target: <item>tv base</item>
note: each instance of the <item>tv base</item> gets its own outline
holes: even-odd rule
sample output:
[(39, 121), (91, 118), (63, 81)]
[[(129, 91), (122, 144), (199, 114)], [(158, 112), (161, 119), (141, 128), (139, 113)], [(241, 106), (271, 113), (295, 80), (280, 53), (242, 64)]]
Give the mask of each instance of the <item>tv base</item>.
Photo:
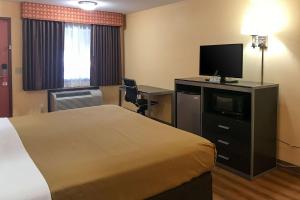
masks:
[(220, 82), (221, 83), (238, 83), (238, 80), (227, 80), (226, 77), (221, 77)]
[(228, 80), (224, 77), (213, 77), (205, 79), (205, 81), (217, 83), (223, 83), (221, 84), (232, 83), (237, 83), (240, 81), (236, 80)]

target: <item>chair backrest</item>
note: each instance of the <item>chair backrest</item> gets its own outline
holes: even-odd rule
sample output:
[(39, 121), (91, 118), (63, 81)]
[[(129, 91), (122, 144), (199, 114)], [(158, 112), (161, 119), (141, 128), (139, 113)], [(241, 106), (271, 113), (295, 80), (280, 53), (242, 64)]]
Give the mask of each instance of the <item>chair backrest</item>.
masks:
[(131, 79), (128, 79), (124, 78), (123, 83), (124, 88), (125, 86), (126, 92), (125, 97), (125, 101), (130, 102), (135, 104), (137, 100), (138, 90), (135, 80)]

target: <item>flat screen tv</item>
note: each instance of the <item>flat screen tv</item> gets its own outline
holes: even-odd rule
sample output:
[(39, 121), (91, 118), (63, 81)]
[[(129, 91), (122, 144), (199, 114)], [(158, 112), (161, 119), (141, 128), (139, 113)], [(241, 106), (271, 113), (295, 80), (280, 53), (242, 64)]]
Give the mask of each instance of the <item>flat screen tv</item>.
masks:
[(204, 75), (209, 76), (217, 75), (221, 77), (221, 82), (225, 82), (227, 77), (238, 78), (242, 78), (243, 72), (243, 44), (226, 44), (224, 45), (208, 45), (200, 47), (200, 75)]

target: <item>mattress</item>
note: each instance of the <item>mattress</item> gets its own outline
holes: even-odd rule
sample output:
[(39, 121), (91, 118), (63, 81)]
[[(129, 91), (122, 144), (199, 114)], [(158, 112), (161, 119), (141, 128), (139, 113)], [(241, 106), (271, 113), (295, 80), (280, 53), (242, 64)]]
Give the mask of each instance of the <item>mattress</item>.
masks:
[(201, 137), (163, 124), (117, 106), (108, 105), (42, 114), (11, 118), (11, 122), (17, 131), (27, 151), (45, 179), (50, 189), (53, 200), (68, 199), (76, 200), (82, 199), (129, 200), (149, 198), (162, 192), (181, 185), (202, 174), (211, 170), (215, 163), (215, 148), (213, 144)]

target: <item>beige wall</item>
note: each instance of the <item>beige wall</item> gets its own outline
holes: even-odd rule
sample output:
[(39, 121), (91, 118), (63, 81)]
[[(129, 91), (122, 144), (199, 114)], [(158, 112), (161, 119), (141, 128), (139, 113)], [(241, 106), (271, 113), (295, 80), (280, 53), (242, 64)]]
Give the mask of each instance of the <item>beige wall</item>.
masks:
[[(250, 6), (250, 0), (185, 0), (177, 3), (127, 15), (127, 26), (125, 32), (125, 70), (126, 77), (133, 78), (137, 80), (139, 84), (147, 84), (160, 87), (173, 88), (175, 78), (196, 76), (198, 74), (199, 52), (199, 46), (204, 44), (237, 43), (245, 43), (244, 69), (244, 80), (258, 81), (260, 78), (260, 54), (259, 50), (253, 50), (249, 45), (251, 40), (249, 36), (241, 34), (241, 29), (244, 24), (244, 18)], [(300, 146), (300, 92), (299, 88), (300, 80), (300, 18), (298, 10), (300, 4), (300, 0), (282, 0), (283, 7), (286, 11), (287, 24), (282, 31), (270, 38), (269, 44), (269, 48), (266, 54), (265, 68), (265, 80), (269, 82), (280, 83), (279, 128), (279, 138), (293, 145)], [(278, 154), (278, 158), (296, 164), (300, 165), (300, 150), (288, 147), (282, 144), (278, 144), (279, 148)]]

